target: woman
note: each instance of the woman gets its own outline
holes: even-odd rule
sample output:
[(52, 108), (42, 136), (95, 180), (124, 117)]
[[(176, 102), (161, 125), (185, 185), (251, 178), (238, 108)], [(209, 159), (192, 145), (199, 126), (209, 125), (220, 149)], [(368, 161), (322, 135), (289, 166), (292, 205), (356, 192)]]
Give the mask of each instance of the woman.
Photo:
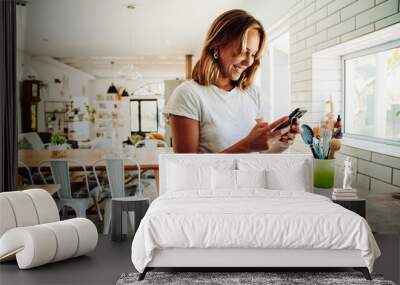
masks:
[(219, 153), (241, 153), (263, 151), (278, 153), (287, 149), (292, 143), (299, 129), (297, 122), (291, 129), (287, 128), (274, 132), (273, 129), (288, 119), (287, 115), (270, 124), (262, 120), (263, 109), (260, 90), (253, 83), (254, 76), (260, 64), (261, 55), (266, 41), (266, 34), (260, 22), (243, 10), (231, 10), (220, 15), (212, 24), (207, 34), (206, 40), (199, 60), (196, 64), (192, 74), (193, 80), (187, 81), (176, 88), (165, 108), (164, 113), (169, 117), (171, 128), (174, 153)]

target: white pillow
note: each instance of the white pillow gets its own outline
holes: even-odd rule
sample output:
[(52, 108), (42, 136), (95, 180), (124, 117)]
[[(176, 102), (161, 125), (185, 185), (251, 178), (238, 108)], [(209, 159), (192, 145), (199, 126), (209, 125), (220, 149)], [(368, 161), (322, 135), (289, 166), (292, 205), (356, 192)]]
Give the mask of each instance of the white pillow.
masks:
[(239, 189), (242, 188), (266, 188), (267, 186), (266, 171), (265, 169), (261, 170), (238, 170), (236, 171), (237, 177), (237, 186)]
[(200, 166), (179, 164), (170, 162), (168, 165), (168, 170), (167, 187), (168, 191), (181, 191), (197, 189), (197, 190), (206, 189), (211, 189), (211, 167), (202, 165)]
[(213, 167), (211, 172), (212, 174), (212, 188), (214, 191), (223, 190), (227, 190), (231, 191), (237, 189), (236, 174), (236, 170), (228, 169), (221, 169), (215, 168)]
[(302, 163), (303, 164), (297, 164), (290, 168), (282, 169), (272, 169), (266, 170), (266, 174), (267, 186), (268, 189), (278, 190), (301, 191), (307, 191), (308, 181), (309, 177), (306, 164)]

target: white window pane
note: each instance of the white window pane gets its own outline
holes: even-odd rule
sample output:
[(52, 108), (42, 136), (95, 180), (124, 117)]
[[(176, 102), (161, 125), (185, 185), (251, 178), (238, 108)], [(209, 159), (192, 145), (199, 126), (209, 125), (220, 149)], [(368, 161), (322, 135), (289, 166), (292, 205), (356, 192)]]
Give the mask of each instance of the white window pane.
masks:
[(141, 131), (144, 132), (153, 132), (158, 131), (157, 128), (157, 102), (155, 101), (142, 101), (141, 104)]
[(131, 101), (131, 131), (134, 132), (138, 132), (139, 130), (139, 102), (137, 101)]
[(345, 110), (345, 133), (374, 137), (375, 138), (394, 140), (400, 140), (400, 48), (397, 48), (351, 59), (345, 60)]

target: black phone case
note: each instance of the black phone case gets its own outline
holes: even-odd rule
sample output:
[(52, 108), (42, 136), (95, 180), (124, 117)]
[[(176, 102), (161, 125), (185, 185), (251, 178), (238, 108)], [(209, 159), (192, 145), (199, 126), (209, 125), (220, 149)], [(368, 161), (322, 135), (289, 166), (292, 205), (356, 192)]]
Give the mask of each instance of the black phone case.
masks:
[(289, 118), (289, 119), (280, 125), (276, 127), (273, 131), (277, 131), (287, 127), (288, 126), (289, 126), (297, 119), (302, 117), (307, 111), (305, 110), (300, 110), (300, 108), (296, 108), (295, 110), (290, 113)]

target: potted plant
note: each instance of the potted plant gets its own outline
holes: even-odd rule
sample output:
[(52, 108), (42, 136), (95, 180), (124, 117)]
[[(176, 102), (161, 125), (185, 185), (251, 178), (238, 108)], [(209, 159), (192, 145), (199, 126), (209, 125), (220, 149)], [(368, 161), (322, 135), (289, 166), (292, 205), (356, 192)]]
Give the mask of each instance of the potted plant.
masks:
[(54, 157), (62, 157), (63, 155), (63, 151), (67, 150), (68, 148), (67, 141), (65, 137), (57, 135), (58, 134), (52, 134), (51, 137), (51, 142), (49, 146), (49, 150), (51, 151), (51, 156)]

